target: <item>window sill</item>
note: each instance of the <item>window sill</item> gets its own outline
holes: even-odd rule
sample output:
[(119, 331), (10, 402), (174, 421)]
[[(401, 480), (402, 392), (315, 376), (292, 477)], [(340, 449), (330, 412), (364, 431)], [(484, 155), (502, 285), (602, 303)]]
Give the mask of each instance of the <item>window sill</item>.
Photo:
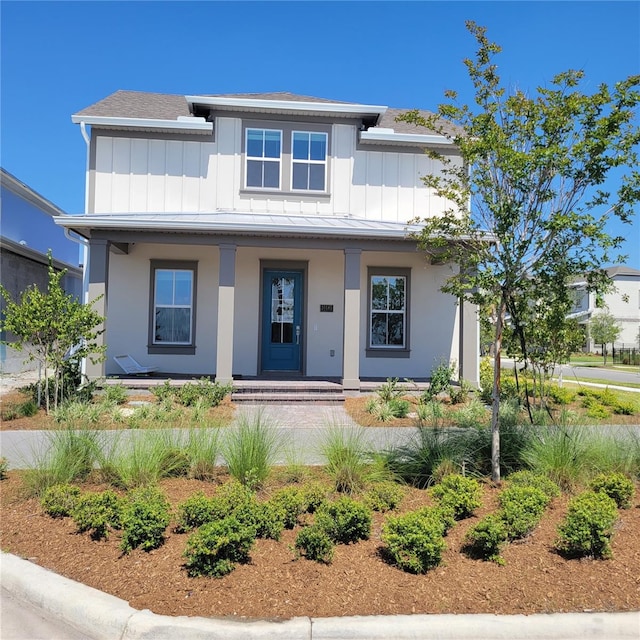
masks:
[(331, 199), (331, 194), (327, 192), (317, 191), (292, 191), (263, 189), (256, 189), (246, 188), (240, 190), (240, 196), (266, 196), (271, 197), (278, 196), (282, 198), (303, 198), (327, 200)]
[(157, 345), (148, 345), (148, 354), (169, 355), (195, 355), (196, 347), (189, 345), (163, 345), (165, 346)]
[(365, 351), (365, 356), (368, 358), (410, 358), (410, 349), (377, 349), (367, 348)]

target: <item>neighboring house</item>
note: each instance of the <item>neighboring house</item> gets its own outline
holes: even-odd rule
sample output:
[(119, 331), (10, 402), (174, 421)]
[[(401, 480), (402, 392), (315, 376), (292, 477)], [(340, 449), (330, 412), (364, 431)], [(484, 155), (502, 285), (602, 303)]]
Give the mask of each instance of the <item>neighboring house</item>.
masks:
[[(53, 264), (56, 269), (68, 269), (62, 280), (63, 289), (73, 295), (82, 296), (82, 270), (79, 266), (79, 244), (66, 237), (65, 230), (55, 224), (54, 218), (65, 215), (63, 211), (5, 170), (0, 167), (0, 269), (1, 283), (16, 301), (23, 291), (34, 284), (45, 291), (48, 286), (48, 251), (52, 254)], [(25, 354), (0, 344), (0, 364), (3, 372), (12, 373), (28, 369), (36, 364), (24, 364)], [(4, 310), (5, 302), (0, 295), (0, 310)]]
[(89, 239), (89, 297), (105, 294), (98, 305), (106, 318), (107, 362), (87, 369), (92, 377), (120, 373), (112, 357), (123, 353), (167, 373), (195, 375), (215, 374), (218, 380), (258, 376), (340, 378), (345, 390), (358, 390), (362, 379), (426, 378), (440, 359), (455, 361), (468, 381), (478, 381), (478, 322), (476, 308), (439, 291), (453, 266), (428, 263), (408, 235), (408, 220), (440, 214), (445, 205), (419, 178), (438, 168), (424, 150), (431, 147), (457, 158), (456, 150), (445, 137), (394, 120), (400, 110), (379, 106), (338, 102), (283, 93), (189, 96), (119, 91), (74, 115), (88, 143), (87, 213), (57, 221)]
[[(590, 318), (600, 310), (607, 309), (616, 320), (621, 329), (621, 334), (615, 342), (632, 348), (638, 348), (638, 334), (640, 330), (640, 270), (624, 266), (617, 266), (604, 269), (613, 282), (614, 287), (611, 291), (603, 296), (599, 305), (595, 293), (587, 291), (586, 282), (580, 281), (573, 284), (575, 304), (570, 317), (577, 318), (580, 324), (587, 326)], [(586, 350), (592, 353), (602, 345), (595, 345), (586, 331), (587, 339)]]

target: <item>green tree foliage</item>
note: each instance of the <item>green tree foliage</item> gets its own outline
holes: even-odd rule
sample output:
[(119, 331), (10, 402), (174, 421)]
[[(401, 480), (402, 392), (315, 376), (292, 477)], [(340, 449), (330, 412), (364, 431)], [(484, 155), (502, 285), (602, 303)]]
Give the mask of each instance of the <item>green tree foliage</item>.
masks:
[(605, 310), (593, 315), (589, 321), (589, 330), (591, 337), (596, 344), (602, 345), (603, 356), (605, 366), (607, 363), (607, 345), (615, 342), (621, 332), (621, 328), (615, 319), (608, 310)]
[[(519, 334), (524, 360), (529, 360), (528, 346), (541, 342), (529, 333), (539, 320), (540, 308), (551, 311), (557, 324), (570, 307), (569, 281), (579, 275), (586, 277), (590, 290), (601, 291), (610, 282), (601, 265), (615, 260), (612, 254), (624, 240), (607, 234), (607, 224), (612, 217), (627, 223), (640, 196), (640, 175), (637, 154), (640, 137), (634, 111), (640, 100), (640, 76), (628, 77), (611, 88), (602, 84), (590, 95), (579, 90), (584, 72), (571, 70), (556, 75), (550, 84), (531, 94), (517, 88), (508, 92), (501, 84), (494, 58), (502, 49), (486, 37), (486, 29), (468, 21), (467, 26), (479, 45), (474, 59), (464, 61), (475, 90), (475, 106), (459, 105), (455, 91), (447, 91), (436, 113), (428, 117), (412, 110), (399, 118), (426, 127), (448, 139), (460, 151), (461, 158), (431, 150), (430, 155), (441, 163), (439, 172), (422, 177), (426, 185), (449, 204), (443, 215), (416, 221), (421, 227), (415, 238), (431, 260), (458, 265), (442, 289), (460, 298), (495, 310), (494, 343), (496, 362), (492, 393), (492, 479), (500, 481), (500, 437), (498, 417), (500, 398), (500, 359), (506, 315)], [(619, 185), (615, 194), (606, 190), (605, 184), (614, 172)]]
[(55, 409), (63, 393), (63, 383), (65, 367), (69, 354), (73, 349), (73, 358), (77, 360), (88, 357), (97, 362), (103, 358), (105, 347), (97, 344), (96, 339), (103, 331), (102, 324), (105, 320), (92, 307), (97, 299), (88, 304), (82, 304), (73, 296), (66, 293), (60, 283), (67, 270), (58, 271), (54, 269), (51, 254), (49, 254), (47, 291), (42, 291), (35, 285), (28, 287), (16, 302), (6, 289), (0, 285), (0, 293), (7, 302), (4, 317), (0, 322), (0, 329), (12, 333), (17, 341), (7, 342), (14, 348), (27, 353), (27, 361), (37, 361), (44, 368), (46, 409), (50, 411), (49, 371), (53, 370), (54, 387), (53, 400)]

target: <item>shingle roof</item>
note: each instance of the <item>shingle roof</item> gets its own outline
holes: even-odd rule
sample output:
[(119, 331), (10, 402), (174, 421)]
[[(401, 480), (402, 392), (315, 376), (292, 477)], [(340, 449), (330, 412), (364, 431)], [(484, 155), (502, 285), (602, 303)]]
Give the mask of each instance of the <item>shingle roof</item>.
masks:
[(640, 270), (632, 268), (627, 266), (622, 265), (620, 266), (609, 267), (605, 269), (606, 272), (609, 277), (622, 276), (640, 276)]
[[(182, 95), (154, 93), (123, 90), (119, 90), (105, 98), (81, 110), (75, 115), (169, 120), (176, 120), (179, 116), (191, 116), (186, 98)], [(262, 100), (276, 100), (296, 102), (314, 102), (331, 104), (346, 105), (354, 103), (282, 92), (267, 93), (207, 94), (208, 97), (240, 98)], [(403, 122), (396, 122), (395, 118), (410, 109), (388, 108), (376, 127), (393, 129), (397, 133), (433, 133), (430, 129)], [(420, 110), (421, 115), (426, 116), (433, 115), (428, 111)], [(453, 124), (446, 129), (453, 131)]]

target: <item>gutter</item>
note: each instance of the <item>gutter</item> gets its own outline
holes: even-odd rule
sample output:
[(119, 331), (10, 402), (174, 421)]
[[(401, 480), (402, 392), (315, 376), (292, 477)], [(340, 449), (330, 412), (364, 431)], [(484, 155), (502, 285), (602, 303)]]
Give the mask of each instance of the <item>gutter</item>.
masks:
[[(88, 125), (107, 127), (132, 128), (145, 129), (167, 129), (211, 133), (213, 132), (213, 124), (200, 117), (180, 117), (176, 120), (167, 120), (153, 119), (98, 116), (80, 115), (76, 114), (71, 117), (73, 123), (81, 125), (81, 130)], [(87, 132), (83, 132), (84, 137)]]

